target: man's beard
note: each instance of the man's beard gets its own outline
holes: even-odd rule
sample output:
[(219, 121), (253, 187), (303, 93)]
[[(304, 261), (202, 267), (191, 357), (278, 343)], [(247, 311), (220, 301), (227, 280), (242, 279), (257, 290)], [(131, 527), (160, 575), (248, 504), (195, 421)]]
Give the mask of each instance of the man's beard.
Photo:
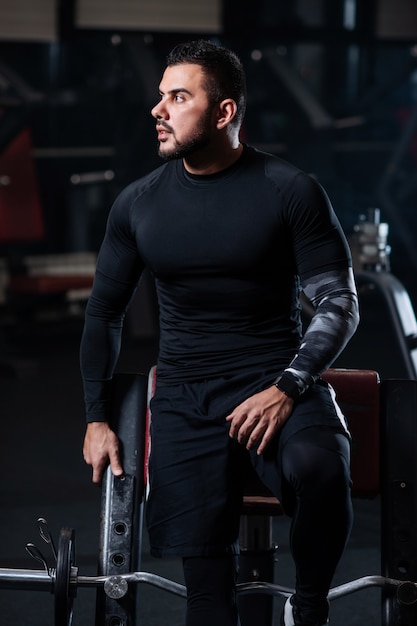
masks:
[(159, 143), (158, 153), (160, 157), (167, 161), (178, 159), (186, 158), (204, 148), (210, 143), (211, 133), (211, 121), (212, 109), (209, 109), (200, 121), (198, 129), (195, 130), (194, 133), (181, 143), (177, 142), (174, 132), (171, 130), (176, 146), (170, 150), (164, 151), (163, 148), (163, 142)]
[(204, 136), (192, 138), (181, 144), (177, 144), (177, 146), (169, 151), (162, 151), (160, 145), (158, 151), (158, 155), (167, 161), (185, 158), (191, 155), (204, 148), (208, 145), (209, 141), (209, 137), (205, 134)]

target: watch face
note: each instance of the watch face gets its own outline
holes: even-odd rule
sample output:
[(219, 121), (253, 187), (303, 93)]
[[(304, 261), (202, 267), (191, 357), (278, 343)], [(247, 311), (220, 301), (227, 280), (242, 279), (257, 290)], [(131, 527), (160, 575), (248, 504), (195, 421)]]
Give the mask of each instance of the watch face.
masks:
[(300, 394), (299, 389), (296, 382), (287, 377), (283, 376), (275, 384), (278, 389), (288, 396), (295, 400), (299, 398)]

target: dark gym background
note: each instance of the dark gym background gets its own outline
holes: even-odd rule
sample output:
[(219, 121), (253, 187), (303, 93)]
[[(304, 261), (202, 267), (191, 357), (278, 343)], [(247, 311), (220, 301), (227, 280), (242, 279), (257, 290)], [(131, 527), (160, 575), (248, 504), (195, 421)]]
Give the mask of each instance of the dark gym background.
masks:
[[(85, 303), (109, 207), (120, 190), (128, 183), (158, 165), (154, 126), (149, 112), (158, 95), (158, 83), (166, 54), (176, 42), (203, 36), (230, 46), (240, 54), (247, 71), (249, 99), (243, 139), (289, 160), (318, 177), (327, 190), (356, 255), (355, 227), (371, 209), (380, 208), (381, 221), (389, 225), (390, 264), (388, 271), (400, 281), (414, 308), (417, 304), (417, 175), (417, 4), (412, 0), (260, 0), (246, 4), (235, 0), (155, 0), (151, 3), (81, 0), (0, 0), (0, 409), (1, 413), (0, 498), (0, 567), (39, 567), (23, 550), (27, 541), (35, 542), (49, 558), (48, 548), (37, 535), (36, 518), (46, 517), (55, 536), (63, 525), (75, 528), (77, 560), (81, 574), (96, 573), (100, 491), (90, 484), (90, 470), (83, 464), (81, 452), (84, 427), (82, 393), (78, 365), (78, 349)], [(404, 363), (385, 306), (367, 293), (362, 298), (364, 332), (336, 363), (345, 367), (374, 368), (384, 377), (404, 377)], [(151, 281), (146, 278), (128, 316), (119, 370), (146, 371), (155, 362), (158, 332)], [(355, 528), (335, 583), (379, 572), (379, 500), (355, 502)], [(0, 590), (0, 622), (12, 626), (53, 624), (53, 598), (47, 594)], [(379, 591), (371, 590), (334, 602), (332, 625), (380, 624)], [(182, 624), (183, 600), (149, 588), (143, 590), (143, 623), (153, 626)], [(279, 519), (273, 527), (279, 548), (276, 581), (292, 586), (292, 568), (287, 545), (287, 521)], [(94, 591), (81, 589), (75, 602), (75, 626), (93, 624)], [(143, 569), (181, 580), (178, 563), (152, 561), (144, 537)]]

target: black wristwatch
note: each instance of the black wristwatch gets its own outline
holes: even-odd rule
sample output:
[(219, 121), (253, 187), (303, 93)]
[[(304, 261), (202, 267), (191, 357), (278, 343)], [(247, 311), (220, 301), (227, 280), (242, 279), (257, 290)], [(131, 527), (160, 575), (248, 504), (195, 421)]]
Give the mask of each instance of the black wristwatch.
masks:
[(288, 376), (284, 374), (274, 383), (277, 388), (285, 394), (295, 400), (298, 400), (300, 396), (300, 392), (299, 388), (294, 380)]

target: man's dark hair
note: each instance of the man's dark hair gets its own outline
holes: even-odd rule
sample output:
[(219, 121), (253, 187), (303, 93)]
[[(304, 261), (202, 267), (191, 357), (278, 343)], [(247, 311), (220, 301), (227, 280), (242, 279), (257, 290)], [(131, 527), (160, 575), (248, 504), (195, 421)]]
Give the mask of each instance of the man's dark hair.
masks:
[(245, 113), (246, 105), (246, 82), (244, 70), (241, 61), (233, 51), (205, 40), (197, 40), (180, 44), (174, 47), (167, 57), (167, 66), (172, 66), (180, 64), (196, 64), (202, 67), (206, 76), (205, 88), (207, 92), (210, 103), (214, 104), (231, 97), (237, 103), (237, 111), (233, 124), (240, 128)]

